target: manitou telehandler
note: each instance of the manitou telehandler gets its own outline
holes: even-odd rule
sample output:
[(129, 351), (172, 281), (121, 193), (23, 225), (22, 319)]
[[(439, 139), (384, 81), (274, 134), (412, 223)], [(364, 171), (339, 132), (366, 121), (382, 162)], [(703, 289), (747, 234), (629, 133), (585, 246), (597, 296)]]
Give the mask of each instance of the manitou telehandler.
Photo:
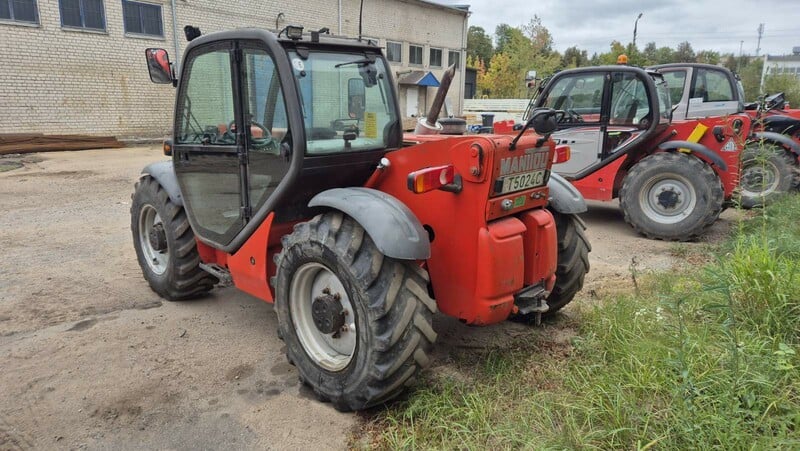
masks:
[(800, 180), (800, 110), (783, 110), (784, 101), (780, 93), (750, 104), (744, 103), (744, 90), (737, 76), (725, 67), (698, 63), (675, 63), (651, 67), (662, 73), (668, 84), (674, 111), (673, 118), (679, 120), (731, 115), (745, 112), (753, 119), (741, 165), (741, 176), (739, 189), (741, 206), (745, 208), (759, 207), (781, 195), (796, 189)]
[(552, 136), (558, 143), (568, 145), (571, 150), (571, 158), (554, 166), (553, 170), (566, 178), (588, 199), (607, 201), (618, 198), (626, 221), (637, 231), (651, 238), (681, 241), (696, 239), (718, 218), (726, 202), (730, 202), (739, 181), (739, 160), (751, 119), (745, 114), (680, 121), (671, 121), (671, 102), (664, 78), (659, 73), (622, 65), (565, 70), (552, 76), (529, 106), (526, 117), (541, 108), (564, 110), (558, 117), (558, 129)]
[(431, 319), (437, 309), (470, 325), (488, 325), (513, 317), (534, 322), (568, 304), (582, 286), (590, 249), (578, 214), (587, 208), (579, 193), (549, 170), (560, 154), (548, 134), (555, 129), (554, 109), (536, 110), (527, 125), (537, 132), (523, 136), (448, 136), (439, 134), (436, 119), (455, 69), (448, 69), (429, 115), (419, 121), (415, 143), (404, 142), (396, 90), (388, 64), (376, 44), (288, 27), (277, 35), (257, 28), (220, 32), (195, 38), (189, 43), (177, 78), (163, 49), (146, 50), (151, 80), (177, 86), (172, 142), (164, 143), (173, 159), (145, 167), (137, 184), (131, 208), (133, 241), (144, 276), (154, 291), (169, 301), (197, 297), (225, 280), (256, 297), (275, 304), (281, 338), (285, 341), (287, 357), (317, 396), (341, 410), (365, 409), (395, 397), (429, 361), (429, 352), (436, 338)]

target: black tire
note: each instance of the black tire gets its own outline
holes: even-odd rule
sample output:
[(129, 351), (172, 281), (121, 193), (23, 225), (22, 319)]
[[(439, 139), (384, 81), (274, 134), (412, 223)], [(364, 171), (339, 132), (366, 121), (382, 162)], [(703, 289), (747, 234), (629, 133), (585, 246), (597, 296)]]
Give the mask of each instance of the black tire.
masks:
[[(287, 358), (298, 368), (300, 379), (312, 388), (320, 400), (329, 401), (340, 411), (360, 410), (383, 403), (398, 395), (429, 362), (428, 354), (437, 338), (431, 323), (437, 306), (428, 294), (428, 274), (418, 264), (385, 257), (357, 222), (339, 212), (328, 212), (296, 226), (291, 234), (283, 238), (283, 251), (277, 256), (276, 305), (280, 335), (286, 343)], [(327, 333), (311, 324), (307, 318), (311, 303), (324, 296), (316, 292), (322, 285), (328, 288), (327, 294), (342, 299), (343, 318), (350, 318), (357, 332), (349, 338), (354, 341), (354, 349), (343, 352), (333, 351), (330, 344), (346, 338), (347, 325), (342, 333)], [(312, 282), (305, 284), (310, 267), (329, 278), (325, 284), (319, 284), (319, 275), (310, 276)], [(314, 346), (331, 353), (308, 351)], [(334, 287), (338, 283), (343, 292)]]
[(772, 144), (750, 143), (746, 148), (741, 161), (741, 174), (739, 190), (740, 206), (746, 209), (761, 207), (768, 205), (778, 197), (791, 191), (797, 183), (798, 170), (797, 159), (790, 153), (786, 151), (781, 147)]
[[(586, 227), (582, 220), (576, 215), (559, 213), (551, 210), (555, 220), (558, 241), (557, 254), (556, 280), (553, 290), (546, 300), (549, 310), (541, 316), (545, 318), (553, 315), (573, 300), (575, 296), (583, 287), (585, 276), (589, 271), (590, 267), (588, 255), (591, 250), (591, 246), (585, 234)], [(536, 320), (536, 313), (517, 315), (512, 318), (516, 321), (532, 323)]]
[(619, 195), (620, 206), (623, 212), (625, 221), (641, 234), (650, 238), (672, 241), (690, 241), (700, 236), (718, 219), (723, 207), (724, 193), (721, 181), (710, 166), (696, 157), (681, 153), (664, 152), (654, 154), (644, 158), (633, 166), (624, 179)]
[[(183, 206), (174, 204), (159, 183), (150, 176), (145, 176), (136, 184), (131, 207), (131, 228), (138, 261), (144, 276), (152, 289), (163, 298), (172, 301), (185, 300), (202, 296), (211, 290), (218, 281), (215, 277), (206, 272), (199, 267), (200, 261), (194, 234), (190, 226)], [(149, 245), (141, 234), (144, 217), (154, 211), (157, 215), (158, 222), (161, 226), (158, 233), (162, 244), (155, 246)], [(148, 261), (147, 255), (153, 256), (156, 252), (158, 263)], [(157, 251), (164, 243), (167, 248), (163, 251)]]

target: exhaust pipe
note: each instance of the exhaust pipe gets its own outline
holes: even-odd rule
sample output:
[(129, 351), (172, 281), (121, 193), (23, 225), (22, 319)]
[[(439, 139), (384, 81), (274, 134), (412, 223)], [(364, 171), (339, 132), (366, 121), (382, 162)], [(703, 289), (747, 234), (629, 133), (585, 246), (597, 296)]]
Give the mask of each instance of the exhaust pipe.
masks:
[(444, 73), (430, 110), (427, 117), (418, 119), (414, 133), (418, 135), (425, 135), (438, 134), (442, 131), (442, 127), (437, 121), (445, 101), (446, 96), (455, 73), (455, 64), (452, 64)]

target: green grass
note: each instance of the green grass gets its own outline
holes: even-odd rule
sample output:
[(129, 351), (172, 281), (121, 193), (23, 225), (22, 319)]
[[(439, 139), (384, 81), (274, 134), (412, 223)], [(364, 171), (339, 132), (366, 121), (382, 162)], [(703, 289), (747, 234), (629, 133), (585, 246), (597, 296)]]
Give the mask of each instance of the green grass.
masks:
[(708, 264), (680, 272), (639, 275), (638, 294), (621, 295), (598, 306), (579, 308), (576, 335), (570, 343), (553, 343), (543, 332), (539, 338), (513, 348), (468, 353), (455, 376), (429, 375), (409, 396), (373, 416), (366, 427), (367, 442), (379, 448), (462, 449), (787, 449), (800, 447), (800, 233), (800, 195), (784, 199), (739, 226), (730, 240), (713, 251), (716, 257)]

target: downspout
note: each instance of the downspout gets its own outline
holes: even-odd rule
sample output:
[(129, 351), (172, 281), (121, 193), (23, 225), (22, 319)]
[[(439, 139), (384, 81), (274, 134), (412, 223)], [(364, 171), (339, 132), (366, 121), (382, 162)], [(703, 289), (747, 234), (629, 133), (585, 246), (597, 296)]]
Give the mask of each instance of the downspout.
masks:
[(458, 116), (463, 116), (463, 108), (465, 84), (466, 78), (467, 35), (468, 31), (468, 17), (472, 14), (468, 10), (464, 16), (464, 23), (462, 29), (462, 40), (460, 56), (459, 60), (460, 70), (459, 97), (458, 106), (459, 104), (458, 112)]
[(173, 41), (175, 53), (175, 61), (174, 59), (175, 69), (176, 73), (179, 73), (181, 59), (180, 56), (180, 49), (178, 35), (177, 13), (175, 0), (171, 0), (172, 21), (173, 35)]
[(342, 37), (342, 0), (338, 0), (338, 35)]

